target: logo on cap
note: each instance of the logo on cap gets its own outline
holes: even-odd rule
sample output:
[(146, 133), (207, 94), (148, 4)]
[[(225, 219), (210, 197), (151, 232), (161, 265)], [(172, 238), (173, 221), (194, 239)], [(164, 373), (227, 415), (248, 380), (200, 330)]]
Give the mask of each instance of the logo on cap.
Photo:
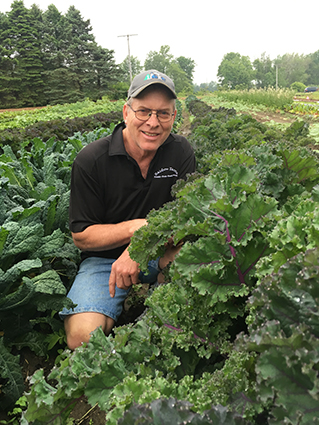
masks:
[(146, 75), (144, 79), (144, 80), (155, 79), (161, 79), (162, 81), (166, 81), (166, 79), (158, 73), (159, 74), (152, 72), (151, 73)]

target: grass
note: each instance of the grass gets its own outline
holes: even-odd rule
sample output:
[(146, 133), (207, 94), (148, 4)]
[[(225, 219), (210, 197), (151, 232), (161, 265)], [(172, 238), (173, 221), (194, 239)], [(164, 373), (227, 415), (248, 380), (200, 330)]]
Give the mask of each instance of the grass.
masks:
[(295, 92), (290, 89), (278, 89), (271, 88), (267, 89), (258, 89), (242, 90), (220, 91), (216, 91), (214, 94), (219, 98), (229, 101), (235, 102), (239, 102), (245, 104), (259, 106), (261, 105), (273, 110), (285, 110), (285, 108), (293, 102)]

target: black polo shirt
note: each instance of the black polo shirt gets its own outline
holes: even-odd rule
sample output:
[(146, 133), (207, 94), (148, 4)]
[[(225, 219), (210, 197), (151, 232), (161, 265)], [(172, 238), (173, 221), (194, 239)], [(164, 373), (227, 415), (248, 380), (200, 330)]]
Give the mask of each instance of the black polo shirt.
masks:
[[(80, 151), (75, 160), (72, 169), (69, 220), (70, 230), (75, 233), (81, 232), (91, 225), (96, 224), (113, 224), (137, 218), (145, 218), (151, 209), (158, 209), (165, 203), (172, 200), (171, 187), (179, 179), (185, 179), (186, 175), (195, 171), (195, 158), (193, 150), (188, 141), (182, 136), (171, 134), (158, 150), (150, 165), (146, 179), (142, 175), (139, 167), (135, 160), (129, 156), (125, 149), (122, 134), (126, 124), (122, 123), (117, 126), (112, 135), (92, 142)], [(92, 256), (97, 256), (109, 258), (118, 258), (127, 245), (107, 251), (82, 252), (82, 259)]]

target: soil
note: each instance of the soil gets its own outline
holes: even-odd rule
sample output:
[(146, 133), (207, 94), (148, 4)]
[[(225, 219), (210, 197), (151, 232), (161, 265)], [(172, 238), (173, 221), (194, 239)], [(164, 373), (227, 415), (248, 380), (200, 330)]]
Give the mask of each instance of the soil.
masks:
[(274, 113), (270, 112), (265, 113), (265, 112), (260, 111), (258, 112), (251, 112), (250, 115), (258, 121), (261, 122), (266, 122), (273, 121), (277, 123), (288, 124), (292, 123), (297, 119), (294, 115), (286, 113), (284, 114), (273, 112)]
[(4, 112), (19, 111), (27, 110), (42, 109), (46, 107), (47, 106), (44, 106), (40, 107), (28, 107), (22, 108), (6, 109), (0, 109), (0, 113)]

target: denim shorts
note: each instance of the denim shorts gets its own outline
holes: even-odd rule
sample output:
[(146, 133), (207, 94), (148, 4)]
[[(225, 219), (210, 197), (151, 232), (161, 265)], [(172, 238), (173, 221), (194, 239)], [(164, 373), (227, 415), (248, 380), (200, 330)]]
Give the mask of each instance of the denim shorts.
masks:
[[(59, 314), (62, 320), (69, 315), (85, 312), (94, 312), (101, 313), (117, 321), (122, 311), (124, 301), (131, 289), (126, 290), (116, 287), (114, 299), (109, 295), (109, 281), (112, 265), (116, 260), (112, 259), (96, 257), (88, 257), (80, 265), (78, 273), (67, 296), (77, 305), (74, 309), (67, 310), (65, 307)], [(147, 275), (141, 272), (139, 276), (141, 283), (152, 283), (156, 282), (159, 271), (158, 266), (158, 259), (149, 262), (148, 268), (149, 272)]]

